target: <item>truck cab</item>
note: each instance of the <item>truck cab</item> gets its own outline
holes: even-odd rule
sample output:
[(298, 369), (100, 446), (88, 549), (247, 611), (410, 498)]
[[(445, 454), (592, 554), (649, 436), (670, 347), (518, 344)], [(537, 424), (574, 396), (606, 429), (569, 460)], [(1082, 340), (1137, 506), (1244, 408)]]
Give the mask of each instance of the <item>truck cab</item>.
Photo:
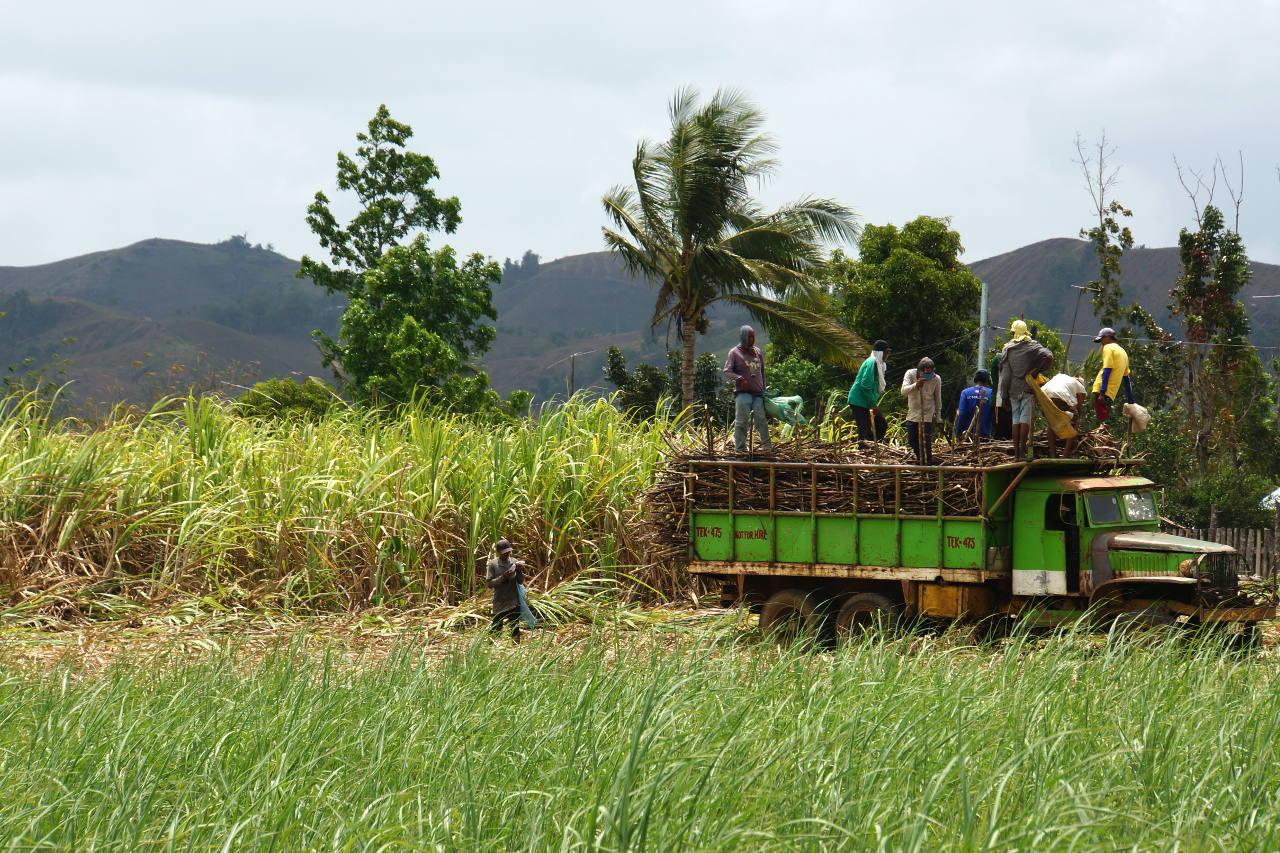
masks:
[(1013, 596), (1068, 596), (1091, 607), (1103, 604), (1120, 609), (1149, 611), (1155, 607), (1200, 621), (1247, 618), (1255, 608), (1239, 596), (1240, 558), (1230, 546), (1161, 533), (1154, 482), (1139, 476), (1042, 476), (1027, 477), (1014, 495), (1011, 592)]

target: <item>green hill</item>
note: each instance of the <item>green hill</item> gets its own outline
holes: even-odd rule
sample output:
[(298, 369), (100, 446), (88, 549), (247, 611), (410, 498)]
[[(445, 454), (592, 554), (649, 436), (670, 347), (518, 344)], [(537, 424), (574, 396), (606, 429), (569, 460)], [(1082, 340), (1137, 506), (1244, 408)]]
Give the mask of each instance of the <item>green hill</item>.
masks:
[[(227, 389), (270, 375), (326, 375), (309, 335), (313, 328), (335, 331), (343, 302), (296, 278), (297, 261), (234, 237), (212, 245), (157, 239), (35, 267), (0, 267), (0, 367), (44, 368), (48, 377), (73, 379), (76, 396), (82, 400), (147, 400), (189, 384)], [(611, 254), (597, 251), (540, 264), (535, 273), (505, 282), (495, 290), (499, 335), (484, 364), (500, 392), (525, 387), (543, 397), (564, 392), (574, 352), (575, 387), (601, 386), (605, 349), (616, 344), (630, 356), (661, 364), (677, 339), (648, 331), (654, 295), (653, 287), (628, 275)], [(1088, 244), (1074, 239), (1051, 239), (971, 264), (975, 272), (990, 284), (992, 323), (1023, 314), (1069, 332), (1078, 292), (1071, 286), (1089, 281), (1095, 266)], [(1175, 249), (1135, 249), (1125, 257), (1122, 280), (1126, 293), (1166, 320), (1167, 291), (1178, 271)], [(1258, 345), (1280, 346), (1280, 300), (1247, 300)], [(721, 351), (732, 345), (745, 314), (734, 308), (714, 313), (711, 332), (699, 340), (699, 350)], [(1280, 266), (1256, 263), (1249, 293), (1280, 293)], [(1077, 325), (1076, 352), (1086, 347), (1096, 324), (1085, 299)]]
[(72, 380), (71, 392), (78, 401), (147, 401), (190, 384), (200, 387), (229, 387), (265, 376), (323, 372), (309, 335), (312, 329), (336, 330), (343, 302), (296, 278), (297, 261), (237, 238), (212, 245), (157, 239), (35, 267), (0, 267), (0, 364), (16, 372), (43, 369), (47, 379)]

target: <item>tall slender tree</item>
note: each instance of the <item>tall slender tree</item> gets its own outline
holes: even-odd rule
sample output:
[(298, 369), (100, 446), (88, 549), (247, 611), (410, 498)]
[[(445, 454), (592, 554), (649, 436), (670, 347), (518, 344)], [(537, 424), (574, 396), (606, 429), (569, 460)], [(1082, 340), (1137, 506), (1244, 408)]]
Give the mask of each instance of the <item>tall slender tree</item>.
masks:
[(768, 329), (784, 329), (807, 342), (812, 350), (835, 362), (850, 364), (867, 349), (864, 341), (829, 318), (795, 304), (821, 287), (816, 277), (826, 256), (824, 241), (852, 241), (858, 234), (855, 215), (848, 207), (829, 199), (807, 197), (767, 213), (752, 196), (752, 184), (775, 171), (775, 141), (762, 131), (764, 115), (740, 93), (721, 90), (703, 104), (694, 88), (680, 90), (670, 102), (670, 137), (661, 143), (641, 141), (632, 163), (633, 186), (616, 186), (602, 200), (610, 225), (603, 229), (605, 242), (633, 273), (645, 276), (659, 285), (651, 327), (674, 322), (681, 341), (681, 391), (684, 406), (693, 403), (696, 335), (708, 329), (708, 309), (718, 301), (740, 305)]

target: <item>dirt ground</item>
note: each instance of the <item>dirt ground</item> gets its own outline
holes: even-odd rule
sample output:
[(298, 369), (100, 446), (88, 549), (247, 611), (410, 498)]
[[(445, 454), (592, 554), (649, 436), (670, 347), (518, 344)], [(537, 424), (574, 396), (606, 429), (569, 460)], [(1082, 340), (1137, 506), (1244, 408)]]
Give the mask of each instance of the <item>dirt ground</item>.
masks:
[(353, 666), (379, 662), (395, 649), (411, 648), (415, 653), (442, 658), (458, 648), (482, 641), (513, 650), (526, 646), (543, 648), (573, 646), (606, 633), (612, 640), (624, 635), (628, 643), (640, 642), (673, 645), (700, 628), (718, 625), (732, 632), (751, 630), (753, 620), (722, 610), (652, 609), (629, 614), (627, 619), (525, 629), (519, 646), (506, 635), (490, 636), (486, 619), (457, 619), (454, 612), (413, 614), (381, 613), (286, 619), (252, 615), (172, 621), (162, 619), (96, 623), (59, 627), (0, 627), (0, 667), (27, 673), (44, 672), (61, 666), (85, 676), (100, 673), (122, 659), (140, 662), (204, 657), (220, 651), (231, 652), (248, 666), (274, 650), (292, 648), (339, 656)]

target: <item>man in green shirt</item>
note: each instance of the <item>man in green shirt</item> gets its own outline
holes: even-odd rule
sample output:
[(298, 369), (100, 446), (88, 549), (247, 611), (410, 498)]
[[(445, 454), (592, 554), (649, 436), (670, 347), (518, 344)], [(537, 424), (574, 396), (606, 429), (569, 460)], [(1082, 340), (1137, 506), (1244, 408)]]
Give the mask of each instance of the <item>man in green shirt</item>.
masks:
[(878, 404), (886, 388), (886, 366), (890, 348), (885, 340), (877, 340), (874, 344), (871, 353), (862, 364), (850, 389), (848, 399), (857, 428), (860, 443), (882, 440), (887, 430), (887, 422), (878, 409)]

